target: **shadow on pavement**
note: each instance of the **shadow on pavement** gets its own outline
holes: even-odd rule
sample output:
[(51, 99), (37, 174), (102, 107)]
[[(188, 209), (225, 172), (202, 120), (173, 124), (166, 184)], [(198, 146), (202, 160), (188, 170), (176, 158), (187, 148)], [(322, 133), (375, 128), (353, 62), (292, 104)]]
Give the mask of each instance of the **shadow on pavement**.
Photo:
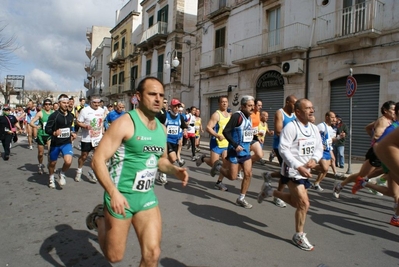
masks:
[(40, 248), (40, 254), (47, 262), (53, 266), (104, 266), (108, 267), (112, 266), (96, 248), (88, 241), (91, 240), (97, 242), (97, 236), (87, 231), (73, 229), (70, 225), (64, 224), (60, 224), (55, 227), (57, 232), (45, 239)]

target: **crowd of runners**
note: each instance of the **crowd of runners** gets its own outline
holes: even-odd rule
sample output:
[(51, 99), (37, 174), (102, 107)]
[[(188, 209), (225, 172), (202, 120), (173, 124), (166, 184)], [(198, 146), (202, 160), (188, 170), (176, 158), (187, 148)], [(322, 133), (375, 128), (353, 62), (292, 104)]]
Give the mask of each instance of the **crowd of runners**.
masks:
[[(314, 108), (312, 102), (305, 98), (298, 99), (293, 95), (288, 96), (283, 107), (277, 110), (273, 119), (273, 131), (268, 128), (268, 113), (262, 109), (262, 101), (251, 96), (242, 96), (239, 110), (233, 113), (228, 109), (228, 96), (220, 96), (218, 100), (219, 106), (206, 124), (201, 120), (199, 108), (193, 106), (187, 108), (179, 99), (172, 99), (169, 103), (164, 97), (164, 87), (158, 79), (149, 77), (140, 82), (137, 90), (138, 108), (125, 113), (123, 102), (104, 106), (99, 96), (92, 96), (87, 104), (83, 98), (76, 107), (72, 97), (62, 94), (55, 103), (46, 98), (40, 106), (30, 101), (25, 108), (21, 107), (14, 109), (4, 105), (0, 118), (1, 138), (4, 150), (3, 159), (9, 160), (12, 139), (19, 134), (27, 134), (30, 150), (37, 143), (38, 173), (43, 174), (47, 165), (49, 178), (48, 187), (56, 188), (56, 180), (61, 187), (66, 185), (65, 173), (71, 166), (73, 155), (73, 143), (80, 130), (79, 148), (81, 152), (74, 180), (80, 182), (84, 164), (91, 155), (91, 167), (88, 171), (90, 182), (95, 183), (99, 181), (105, 190), (104, 203), (96, 206), (86, 221), (88, 228), (98, 230), (100, 246), (108, 260), (114, 263), (123, 259), (127, 235), (131, 223), (135, 228), (142, 250), (142, 266), (155, 266), (160, 254), (161, 222), (157, 199), (152, 189), (156, 181), (163, 185), (168, 183), (168, 175), (176, 176), (186, 185), (189, 177), (181, 153), (183, 147), (191, 150), (191, 159), (198, 167), (205, 163), (209, 168), (210, 175), (215, 178), (215, 189), (228, 191), (222, 179), (241, 180), (241, 189), (235, 204), (248, 209), (254, 206), (245, 199), (251, 181), (253, 164), (257, 162), (265, 164), (263, 147), (266, 138), (273, 138), (273, 145), (269, 160), (276, 157), (281, 168), (278, 172), (262, 172), (263, 182), (257, 198), (258, 204), (270, 196), (276, 206), (283, 208), (289, 205), (295, 208), (295, 233), (291, 241), (302, 250), (313, 250), (314, 246), (309, 242), (304, 231), (306, 216), (310, 205), (307, 189), (323, 191), (322, 182), (330, 167), (337, 179), (332, 194), (337, 199), (345, 186), (352, 182), (352, 194), (366, 187), (394, 199), (394, 214), (390, 221), (390, 225), (399, 226), (399, 210), (398, 206), (399, 192), (399, 176), (393, 170), (399, 169), (398, 154), (392, 154), (398, 147), (398, 129), (399, 104), (389, 100), (381, 106), (381, 116), (364, 128), (371, 138), (371, 144), (360, 172), (343, 178), (336, 169), (345, 167), (344, 150), (348, 129), (340, 116), (331, 111), (327, 111), (319, 124), (315, 125)], [(210, 136), (209, 153), (200, 154), (200, 139), (205, 130)], [(63, 159), (63, 166), (56, 172), (56, 164), (60, 154)], [(317, 178), (311, 183), (312, 173), (317, 172)], [(44, 160), (44, 152), (48, 149), (48, 160)], [(278, 182), (275, 190), (272, 186), (273, 181)]]

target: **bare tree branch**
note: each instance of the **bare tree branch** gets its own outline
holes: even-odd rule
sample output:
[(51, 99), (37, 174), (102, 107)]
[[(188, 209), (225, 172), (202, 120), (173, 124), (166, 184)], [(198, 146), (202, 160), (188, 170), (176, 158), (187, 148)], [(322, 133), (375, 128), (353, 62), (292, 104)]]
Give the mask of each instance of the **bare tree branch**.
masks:
[(4, 31), (5, 33), (5, 29), (8, 25), (6, 24), (1, 26), (2, 22), (1, 20), (0, 22), (0, 70), (2, 69), (9, 70), (11, 65), (14, 63), (12, 63), (13, 57), (13, 53), (18, 47), (16, 43), (16, 38), (14, 34), (10, 37), (5, 36)]

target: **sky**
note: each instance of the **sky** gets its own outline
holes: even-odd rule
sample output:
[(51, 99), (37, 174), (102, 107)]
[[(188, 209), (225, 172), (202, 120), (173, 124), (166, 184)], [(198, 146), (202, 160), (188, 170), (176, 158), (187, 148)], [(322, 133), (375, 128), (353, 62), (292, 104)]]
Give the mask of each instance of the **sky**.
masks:
[(68, 92), (85, 92), (86, 88), (82, 84), (87, 75), (84, 69), (84, 63), (90, 61), (85, 52), (85, 48), (90, 45), (86, 37), (86, 31), (94, 25), (98, 26), (115, 27), (115, 12), (124, 6), (129, 0), (0, 0), (0, 27), (5, 27), (0, 34), (0, 38), (7, 39), (14, 36), (17, 49), (10, 56), (11, 62), (7, 65), (7, 69), (0, 69), (0, 78), (2, 82), (7, 75), (25, 75), (25, 90), (46, 90)]

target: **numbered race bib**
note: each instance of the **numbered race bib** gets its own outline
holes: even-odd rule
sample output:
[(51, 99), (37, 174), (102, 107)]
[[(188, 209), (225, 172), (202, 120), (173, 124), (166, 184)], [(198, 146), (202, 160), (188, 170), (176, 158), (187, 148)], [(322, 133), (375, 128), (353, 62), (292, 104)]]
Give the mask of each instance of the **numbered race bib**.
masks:
[(299, 140), (299, 156), (312, 156), (314, 152), (315, 144), (315, 140), (313, 139), (308, 140), (304, 139), (306, 140)]
[(93, 147), (97, 147), (99, 144), (102, 138), (102, 136), (98, 136), (98, 137), (91, 138), (91, 143)]
[(244, 130), (243, 135), (243, 142), (247, 143), (252, 141), (253, 139), (253, 131), (252, 129), (250, 130)]
[(145, 169), (145, 170), (138, 172), (137, 172), (133, 186), (132, 190), (138, 192), (148, 192), (152, 187), (154, 183), (156, 175), (157, 175), (157, 169)]
[(177, 135), (179, 132), (179, 126), (173, 125), (168, 125), (167, 128), (167, 134), (170, 135)]
[(66, 138), (70, 137), (70, 128), (62, 128), (58, 130), (61, 130), (61, 134), (58, 136), (56, 137), (61, 138)]
[(253, 135), (258, 135), (258, 127), (254, 127), (253, 129), (252, 127)]

